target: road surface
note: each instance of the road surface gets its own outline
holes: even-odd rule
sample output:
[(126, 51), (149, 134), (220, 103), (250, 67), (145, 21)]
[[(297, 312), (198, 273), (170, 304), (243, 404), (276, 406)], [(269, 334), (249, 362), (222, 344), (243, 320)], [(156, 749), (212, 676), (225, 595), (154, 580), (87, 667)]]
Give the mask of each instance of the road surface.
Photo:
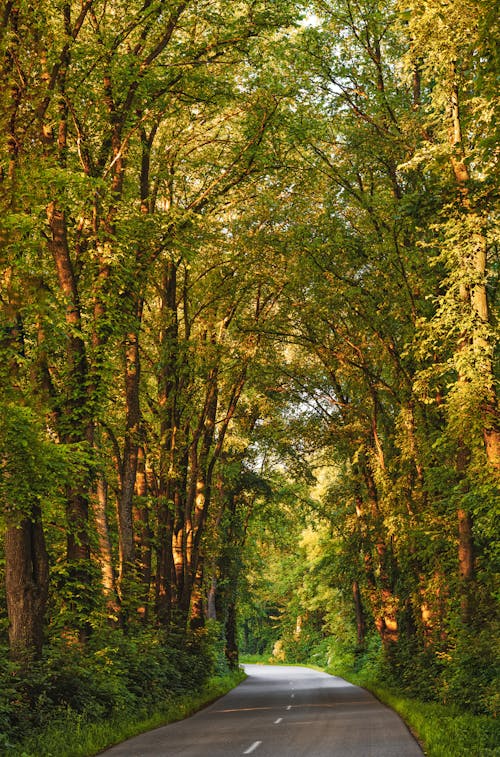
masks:
[(230, 693), (188, 719), (162, 727), (131, 739), (106, 751), (108, 757), (238, 757), (245, 755), (256, 757), (422, 757), (423, 752), (397, 714), (382, 704), (366, 691), (339, 678), (306, 668), (285, 666), (246, 665), (248, 678)]

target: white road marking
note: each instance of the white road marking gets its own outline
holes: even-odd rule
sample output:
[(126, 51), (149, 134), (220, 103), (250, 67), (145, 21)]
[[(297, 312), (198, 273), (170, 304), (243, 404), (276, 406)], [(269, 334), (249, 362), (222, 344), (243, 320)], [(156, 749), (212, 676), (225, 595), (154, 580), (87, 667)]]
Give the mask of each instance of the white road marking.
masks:
[(289, 710), (291, 710), (292, 706), (293, 705), (288, 705), (286, 709)]
[(275, 722), (275, 724), (278, 724), (282, 722), (283, 718), (279, 718), (273, 722)]
[(250, 754), (256, 750), (262, 743), (262, 741), (256, 741), (244, 752), (242, 753), (246, 755), (249, 754)]
[(293, 692), (291, 695), (291, 698), (294, 698), (295, 696), (295, 695)]

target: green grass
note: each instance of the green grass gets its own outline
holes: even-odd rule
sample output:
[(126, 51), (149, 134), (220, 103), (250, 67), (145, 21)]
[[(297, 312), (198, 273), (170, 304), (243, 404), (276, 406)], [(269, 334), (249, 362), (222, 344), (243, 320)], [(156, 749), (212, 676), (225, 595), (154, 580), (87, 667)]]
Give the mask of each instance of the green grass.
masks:
[(203, 690), (195, 694), (185, 695), (158, 708), (156, 712), (149, 714), (124, 711), (107, 720), (96, 722), (86, 722), (82, 716), (69, 712), (38, 736), (29, 738), (21, 744), (14, 746), (6, 752), (11, 757), (90, 757), (111, 746), (134, 736), (189, 716), (206, 706), (232, 689), (246, 677), (243, 671), (239, 670), (227, 676), (212, 678)]
[[(385, 688), (362, 673), (352, 673), (344, 671), (337, 674), (349, 681), (370, 691), (381, 701), (396, 711), (403, 719), (420, 743), (427, 757), (500, 757), (500, 724), (496, 718), (466, 713), (455, 707), (433, 702), (425, 702), (407, 697), (402, 694)], [(326, 671), (332, 673), (332, 669)]]

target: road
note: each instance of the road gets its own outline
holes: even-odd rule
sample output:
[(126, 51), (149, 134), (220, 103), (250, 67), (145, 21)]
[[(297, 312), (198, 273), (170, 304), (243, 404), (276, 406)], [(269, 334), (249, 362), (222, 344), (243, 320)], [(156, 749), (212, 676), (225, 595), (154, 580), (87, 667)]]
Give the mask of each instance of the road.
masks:
[(302, 667), (246, 665), (248, 678), (230, 693), (188, 719), (159, 728), (115, 746), (103, 753), (111, 757), (238, 757), (251, 754), (255, 757), (422, 757), (423, 752), (397, 714), (383, 705), (366, 691), (339, 678)]

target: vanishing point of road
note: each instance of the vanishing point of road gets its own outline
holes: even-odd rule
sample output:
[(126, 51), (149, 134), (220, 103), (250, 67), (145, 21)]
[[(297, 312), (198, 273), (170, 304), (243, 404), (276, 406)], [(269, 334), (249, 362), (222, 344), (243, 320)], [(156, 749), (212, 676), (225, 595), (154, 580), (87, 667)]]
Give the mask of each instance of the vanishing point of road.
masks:
[(188, 719), (162, 727), (133, 738), (106, 751), (109, 757), (237, 757), (245, 755), (256, 757), (422, 757), (423, 752), (399, 716), (363, 689), (348, 683), (343, 679), (307, 668), (282, 666), (246, 665), (247, 679), (227, 695)]

